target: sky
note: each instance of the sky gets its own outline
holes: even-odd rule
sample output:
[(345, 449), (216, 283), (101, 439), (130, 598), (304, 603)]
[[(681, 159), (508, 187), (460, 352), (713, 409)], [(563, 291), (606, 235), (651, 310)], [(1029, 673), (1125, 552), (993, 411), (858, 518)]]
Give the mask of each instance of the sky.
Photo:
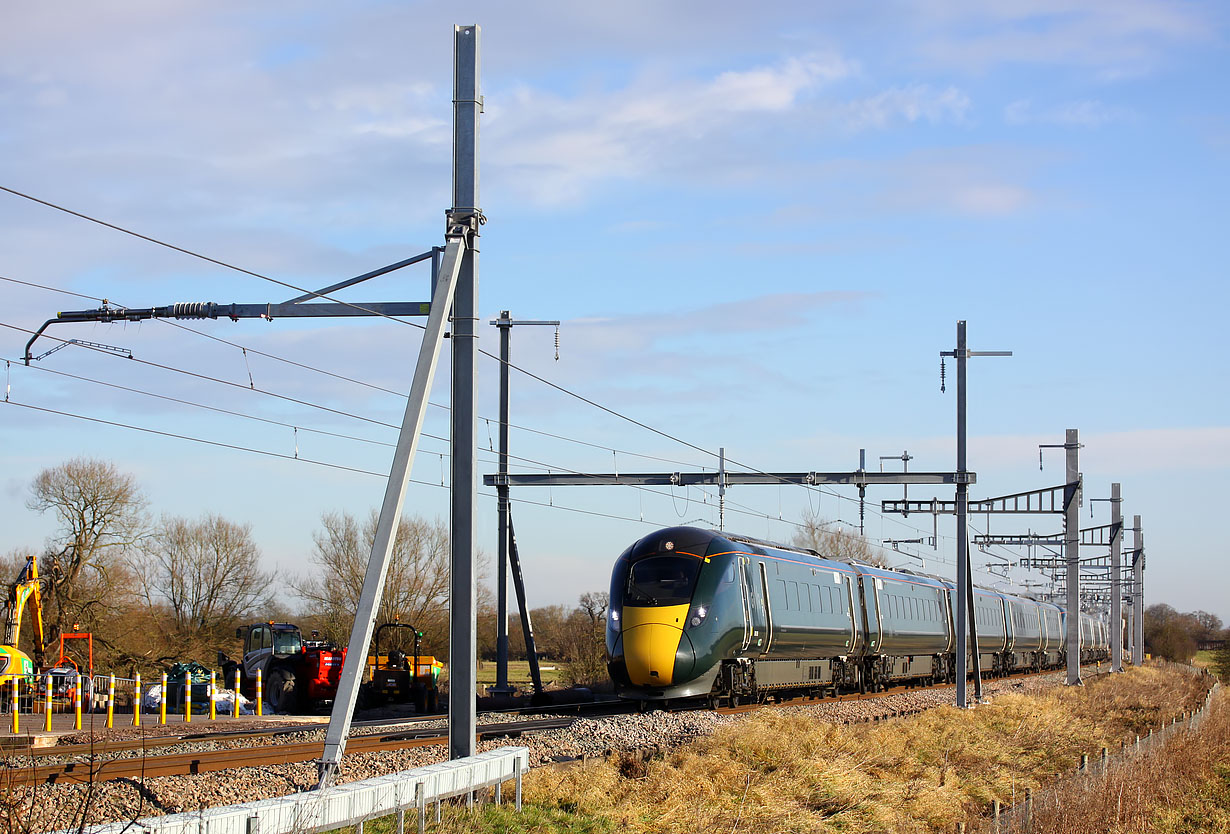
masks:
[[(955, 468), (955, 365), (941, 393), (939, 352), (955, 348), (957, 320), (966, 320), (972, 350), (1012, 350), (1012, 357), (969, 360), (969, 459), (975, 500), (1062, 484), (1063, 451), (1038, 449), (1080, 430), (1084, 526), (1108, 524), (1111, 483), (1121, 483), (1125, 518), (1141, 515), (1147, 553), (1146, 600), (1230, 617), (1230, 560), (1217, 528), (1230, 462), (1227, 383), (1230, 150), (1226, 6), (1213, 2), (1041, 0), (844, 3), (469, 3), (463, 10), (417, 2), (118, 2), (15, 5), (0, 28), (0, 186), (145, 236), (139, 237), (0, 191), (0, 340), (7, 393), (0, 411), (0, 552), (39, 550), (55, 524), (26, 506), (36, 474), (80, 455), (108, 459), (139, 481), (153, 517), (216, 514), (250, 526), (265, 563), (282, 580), (307, 572), (322, 513), (369, 514), (381, 500), (422, 331), (402, 320), (344, 319), (52, 325), (49, 335), (123, 348), (124, 353), (73, 345), (26, 366), (19, 361), (30, 333), (59, 311), (190, 302), (279, 302), (442, 245), (451, 174), (452, 25), (479, 23), (482, 49), (480, 347), (498, 353), (495, 317), (560, 321), (558, 360), (552, 327), (514, 328), (513, 363), (559, 386), (512, 374), (513, 472), (711, 472), (723, 447), (734, 471), (848, 471), (908, 451), (913, 472)], [(515, 488), (514, 515), (531, 605), (572, 604), (582, 592), (606, 589), (611, 563), (634, 540), (665, 525), (719, 523), (715, 490), (617, 487)], [(805, 513), (857, 527), (855, 490), (737, 485), (727, 493), (725, 529), (778, 542), (791, 539)], [(448, 355), (445, 351), (407, 497), (407, 513), (448, 518)], [(427, 301), (430, 271), (421, 263), (337, 293), (345, 301)], [(931, 536), (932, 519), (879, 512), (900, 487), (875, 487), (867, 491), (865, 532), (875, 542)], [(977, 582), (1009, 590), (1047, 590), (1042, 574), (1011, 566), (1025, 551), (974, 552)], [(479, 473), (495, 472), (498, 364), (479, 357)], [(955, 523), (939, 519), (937, 546), (903, 544), (890, 562), (953, 577)], [(1059, 516), (972, 518), (973, 533), (1059, 533)], [(494, 491), (480, 485), (475, 529), (488, 561), (496, 551)], [(952, 497), (951, 489), (911, 488), (910, 497)], [(62, 342), (38, 341), (35, 356)]]

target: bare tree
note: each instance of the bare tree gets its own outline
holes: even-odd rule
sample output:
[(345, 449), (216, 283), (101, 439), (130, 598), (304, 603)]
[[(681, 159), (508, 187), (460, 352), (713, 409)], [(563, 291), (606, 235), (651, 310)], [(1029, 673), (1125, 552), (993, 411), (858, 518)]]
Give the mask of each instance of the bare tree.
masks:
[(1223, 626), (1221, 619), (1217, 615), (1201, 610), (1197, 610), (1191, 614), (1198, 627), (1194, 635), (1197, 642), (1203, 642), (1215, 639), (1219, 636)]
[(146, 532), (145, 501), (134, 478), (105, 460), (77, 458), (43, 471), (33, 480), (27, 507), (38, 512), (54, 512), (61, 525), (39, 562), (49, 606), (47, 640), (52, 641), (70, 625), (80, 623), (92, 629), (133, 596), (125, 556)]
[(586, 592), (579, 597), (579, 608), (589, 621), (590, 629), (597, 632), (601, 638), (603, 634), (609, 603), (609, 594), (606, 590), (596, 592)]
[[(398, 524), (383, 597), (377, 612), (377, 623), (399, 619), (412, 624), (428, 638), (428, 642), (439, 657), (447, 643), (449, 538), (447, 526), (439, 520), (431, 521), (420, 518), (403, 518)], [(306, 604), (306, 609), (319, 627), (334, 640), (345, 641), (352, 627), (376, 530), (378, 515), (374, 510), (362, 526), (348, 513), (326, 513), (321, 520), (322, 529), (314, 535), (315, 551), (312, 556), (313, 571), (290, 581), (291, 586)], [(394, 645), (402, 635), (393, 634)]]
[(855, 561), (880, 567), (888, 567), (889, 563), (881, 552), (873, 549), (870, 543), (865, 537), (842, 529), (833, 522), (821, 518), (818, 513), (809, 509), (804, 511), (800, 528), (791, 539), (793, 546), (814, 550), (823, 557), (845, 561)]
[(164, 518), (155, 532), (143, 544), (137, 564), (144, 597), (150, 607), (163, 609), (171, 627), (183, 643), (201, 637), (221, 637), (233, 627), (238, 619), (264, 615), (271, 601), (273, 576), (259, 569), (260, 552), (251, 537), (251, 525), (240, 525), (213, 514), (207, 514), (197, 521), (180, 518)]
[(565, 682), (573, 685), (593, 687), (607, 683), (610, 679), (606, 668), (605, 627), (610, 595), (606, 591), (581, 594), (578, 606), (570, 610), (559, 604), (535, 609), (531, 613), (535, 628), (535, 642), (540, 653), (564, 664), (562, 677)]

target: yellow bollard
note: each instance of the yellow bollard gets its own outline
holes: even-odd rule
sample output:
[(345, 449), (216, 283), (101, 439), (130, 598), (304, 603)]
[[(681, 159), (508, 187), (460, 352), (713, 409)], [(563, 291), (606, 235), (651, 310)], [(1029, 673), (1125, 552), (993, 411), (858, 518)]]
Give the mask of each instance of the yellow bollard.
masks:
[(17, 677), (12, 678), (12, 712), (11, 730), (14, 735), (19, 734), (19, 681)]
[(45, 699), (44, 709), (45, 717), (44, 728), (45, 732), (50, 732), (52, 728), (52, 679), (49, 673), (45, 677), (44, 695)]
[(255, 694), (256, 698), (256, 716), (263, 716), (263, 708), (262, 677), (262, 670), (258, 668), (256, 672)]
[(184, 699), (184, 719), (185, 723), (190, 723), (192, 719), (192, 678), (190, 670), (185, 672)]
[(234, 692), (232, 718), (238, 718), (240, 714), (239, 700), (241, 685), (241, 671), (236, 667), (234, 681)]
[(212, 721), (216, 720), (215, 692), (216, 678), (216, 673), (211, 670), (210, 682), (208, 690), (209, 698), (209, 720)]
[(74, 729), (78, 731), (82, 729), (82, 679), (80, 674), (77, 674), (75, 679), (74, 698)]
[(133, 727), (140, 727), (142, 702), (141, 693), (141, 677), (139, 672), (135, 672), (134, 689), (135, 695), (134, 700), (133, 723)]
[(109, 683), (107, 703), (106, 722), (107, 729), (113, 728), (114, 718), (115, 686), (115, 675), (111, 674), (109, 678)]
[(161, 677), (160, 718), (160, 724), (165, 725), (167, 722), (167, 703), (168, 677), (165, 671)]

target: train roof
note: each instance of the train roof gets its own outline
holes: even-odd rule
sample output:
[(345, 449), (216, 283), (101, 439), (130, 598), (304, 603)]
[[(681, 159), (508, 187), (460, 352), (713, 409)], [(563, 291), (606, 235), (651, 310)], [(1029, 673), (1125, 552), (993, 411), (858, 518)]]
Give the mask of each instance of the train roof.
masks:
[[(891, 578), (896, 577), (913, 577), (937, 583), (951, 589), (955, 587), (955, 580), (914, 570), (881, 567), (838, 556), (829, 556), (812, 549), (724, 531), (681, 525), (656, 531), (648, 535), (674, 535), (676, 531), (686, 531), (691, 534), (706, 534), (712, 537), (725, 539), (733, 543), (749, 545), (812, 558), (823, 561), (847, 565), (863, 573)], [(1063, 613), (1066, 609), (1063, 604), (1037, 599), (1032, 595), (999, 591), (991, 588), (975, 585), (975, 590), (985, 594), (1032, 602), (1041, 606), (1052, 606)], [(1092, 617), (1100, 616), (1093, 614), (1085, 614)]]

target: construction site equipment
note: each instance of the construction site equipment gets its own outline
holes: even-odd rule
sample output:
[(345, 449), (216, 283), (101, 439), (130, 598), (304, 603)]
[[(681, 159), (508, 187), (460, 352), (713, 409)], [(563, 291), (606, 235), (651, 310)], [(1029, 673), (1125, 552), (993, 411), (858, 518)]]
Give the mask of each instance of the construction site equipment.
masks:
[[(370, 679), (365, 686), (366, 691), (359, 701), (370, 706), (377, 706), (387, 703), (413, 703), (418, 712), (436, 712), (438, 708), (438, 683), (443, 664), (434, 657), (421, 655), (422, 632), (410, 624), (395, 621), (382, 624), (376, 629), (374, 639), (374, 655), (368, 655)], [(380, 652), (382, 635), (389, 629), (409, 629), (413, 639), (413, 654), (409, 655), (397, 650), (391, 650), (383, 656)]]
[[(288, 623), (262, 622), (238, 628), (235, 635), (244, 642), (244, 651), (241, 661), (234, 661), (219, 651), (218, 660), (226, 679), (234, 679), (235, 669), (239, 669), (244, 693), (258, 699), (258, 715), (260, 711), (259, 695), (263, 694), (277, 713), (291, 713), (332, 701), (336, 695), (346, 651), (326, 642), (316, 640), (305, 642), (299, 627)], [(263, 693), (257, 693), (258, 672), (263, 680)]]
[[(25, 677), (34, 673), (36, 668), (44, 666), (44, 650), (45, 638), (41, 610), (41, 592), (36, 560), (30, 556), (10, 588), (6, 599), (7, 611), (3, 644), (0, 644), (0, 685), (7, 681)], [(23, 615), (28, 603), (31, 607), (35, 626), (34, 659), (18, 648)]]

